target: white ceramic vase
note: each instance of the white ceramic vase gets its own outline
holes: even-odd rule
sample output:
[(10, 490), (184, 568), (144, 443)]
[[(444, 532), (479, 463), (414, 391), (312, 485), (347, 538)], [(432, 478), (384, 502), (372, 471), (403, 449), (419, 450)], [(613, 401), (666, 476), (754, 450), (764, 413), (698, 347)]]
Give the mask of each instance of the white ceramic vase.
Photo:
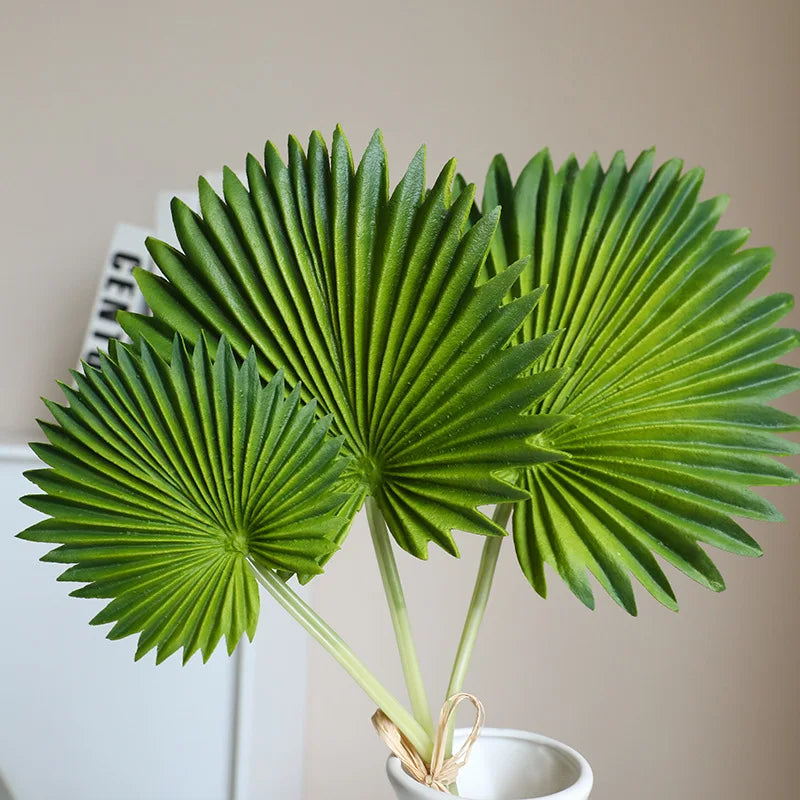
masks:
[[(459, 774), (458, 783), (459, 799), (468, 800), (585, 800), (589, 797), (593, 782), (592, 771), (586, 759), (573, 749), (557, 741), (538, 734), (517, 730), (488, 728), (483, 730), (471, 752), (469, 761)], [(455, 800), (454, 795), (444, 794), (419, 783), (407, 774), (396, 757), (392, 755), (387, 762), (387, 774), (399, 800)], [(457, 730), (455, 743), (457, 747), (467, 734), (468, 730)]]

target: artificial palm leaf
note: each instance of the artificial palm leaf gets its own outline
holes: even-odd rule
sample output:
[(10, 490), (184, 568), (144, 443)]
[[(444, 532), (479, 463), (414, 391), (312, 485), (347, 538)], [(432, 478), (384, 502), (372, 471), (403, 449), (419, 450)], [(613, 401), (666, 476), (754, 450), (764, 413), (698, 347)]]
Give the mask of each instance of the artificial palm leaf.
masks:
[(200, 216), (176, 199), (171, 210), (182, 252), (154, 239), (147, 244), (165, 279), (140, 270), (136, 277), (155, 317), (123, 315), (120, 321), (131, 336), (147, 338), (157, 349), (168, 349), (174, 330), (194, 342), (202, 331), (226, 336), (240, 356), (255, 346), (260, 373), (266, 378), (282, 368), (291, 382), (299, 380), (342, 435), (363, 493), (373, 494), (398, 544), (416, 556), (425, 558), (429, 540), (456, 554), (452, 528), (488, 535), (502, 535), (505, 531), (476, 509), (478, 505), (519, 500), (526, 494), (497, 471), (518, 469), (558, 457), (535, 440), (551, 421), (546, 415), (520, 416), (555, 383), (558, 371), (544, 370), (522, 377), (555, 339), (553, 333), (506, 348), (541, 296), (533, 287), (505, 306), (501, 301), (526, 265), (522, 260), (477, 288), (475, 284), (493, 238), (499, 214), (494, 209), (463, 235), (475, 191), (467, 186), (456, 202), (451, 202), (454, 162), (447, 165), (427, 192), (423, 149), (418, 152), (397, 187), (390, 194), (386, 152), (377, 132), (356, 169), (344, 134), (336, 129), (330, 157), (321, 135), (312, 134), (307, 153), (290, 137), (288, 166), (284, 164), (272, 142), (265, 146), (265, 168), (251, 155), (247, 160), (247, 188), (226, 168), (222, 200), (203, 179), (200, 183)]
[(30, 506), (50, 516), (19, 535), (28, 540), (59, 544), (43, 560), (73, 565), (59, 579), (86, 583), (71, 594), (112, 600), (91, 622), (115, 624), (107, 636), (114, 639), (139, 632), (137, 658), (156, 647), (158, 663), (182, 647), (184, 663), (199, 649), (206, 660), (224, 635), (231, 653), (244, 632), (253, 638), (259, 609), (258, 590), (247, 558), (266, 570), (319, 572), (318, 559), (334, 549), (330, 536), (349, 522), (333, 513), (344, 499), (333, 490), (348, 462), (337, 455), (341, 441), (326, 435), (330, 419), (316, 419), (315, 403), (302, 404), (298, 386), (286, 396), (281, 374), (262, 386), (252, 352), (237, 366), (228, 343), (221, 341), (213, 363), (201, 336), (190, 358), (178, 336), (167, 361), (142, 342), (140, 350), (118, 345), (101, 358), (100, 370), (84, 365), (85, 374), (73, 373), (77, 387), (62, 386), (68, 406), (45, 401), (57, 422), (40, 424), (50, 443), (31, 446), (49, 468), (26, 473), (46, 493), (22, 498)]
[(759, 546), (730, 516), (772, 520), (781, 517), (773, 506), (748, 488), (753, 485), (794, 483), (798, 475), (772, 458), (798, 452), (798, 448), (775, 434), (798, 428), (798, 420), (764, 404), (800, 385), (800, 371), (773, 361), (798, 345), (798, 332), (773, 326), (792, 306), (792, 297), (783, 294), (747, 299), (767, 273), (773, 256), (769, 249), (742, 249), (749, 232), (742, 230), (715, 230), (726, 203), (724, 197), (698, 202), (702, 171), (684, 171), (676, 159), (653, 171), (654, 152), (644, 152), (629, 169), (621, 152), (604, 171), (595, 155), (581, 168), (572, 157), (556, 173), (546, 150), (531, 159), (514, 184), (500, 155), (489, 168), (482, 211), (503, 205), (502, 221), (485, 266), (485, 278), (494, 280), (521, 256), (532, 255), (508, 296), (509, 301), (545, 284), (549, 287), (534, 315), (524, 320), (517, 341), (534, 341), (546, 332), (561, 330), (561, 336), (533, 370), (565, 369), (564, 381), (536, 404), (535, 413), (566, 415), (564, 420), (541, 434), (544, 442), (569, 454), (569, 458), (528, 470), (523, 484), (532, 497), (516, 504), (513, 528), (517, 554), (525, 575), (539, 593), (546, 595), (544, 564), (549, 563), (586, 605), (594, 605), (586, 569), (632, 614), (636, 609), (629, 573), (665, 605), (676, 608), (674, 594), (655, 557), (659, 556), (705, 586), (719, 591), (724, 581), (701, 545), (706, 544), (744, 555), (760, 555)]

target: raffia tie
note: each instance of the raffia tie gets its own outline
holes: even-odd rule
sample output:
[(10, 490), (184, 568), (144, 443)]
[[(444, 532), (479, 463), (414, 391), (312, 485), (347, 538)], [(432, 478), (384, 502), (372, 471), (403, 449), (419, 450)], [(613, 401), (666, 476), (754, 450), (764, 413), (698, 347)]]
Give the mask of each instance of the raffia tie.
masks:
[[(456, 693), (443, 704), (435, 733), (430, 764), (426, 763), (415, 748), (383, 711), (378, 709), (372, 717), (373, 724), (379, 736), (403, 765), (408, 773), (419, 782), (441, 792), (447, 792), (449, 785), (455, 783), (460, 769), (467, 763), (470, 752), (484, 725), (485, 713), (482, 703), (473, 695), (466, 693)], [(449, 758), (445, 758), (445, 745), (449, 723), (460, 703), (465, 700), (471, 702), (476, 710), (476, 719), (471, 731), (458, 751)]]

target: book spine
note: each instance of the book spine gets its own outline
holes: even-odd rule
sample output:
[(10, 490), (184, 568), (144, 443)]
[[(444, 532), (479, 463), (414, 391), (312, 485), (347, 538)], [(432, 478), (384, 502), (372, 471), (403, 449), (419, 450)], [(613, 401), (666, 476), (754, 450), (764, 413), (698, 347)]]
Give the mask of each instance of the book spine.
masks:
[(127, 224), (118, 224), (115, 228), (110, 247), (100, 279), (92, 312), (83, 341), (80, 359), (92, 366), (99, 366), (98, 350), (107, 350), (109, 339), (114, 338), (123, 341), (130, 341), (115, 318), (119, 311), (130, 311), (136, 313), (148, 313), (148, 308), (133, 276), (133, 270), (137, 267), (151, 269), (151, 260), (144, 243), (151, 232), (147, 229)]

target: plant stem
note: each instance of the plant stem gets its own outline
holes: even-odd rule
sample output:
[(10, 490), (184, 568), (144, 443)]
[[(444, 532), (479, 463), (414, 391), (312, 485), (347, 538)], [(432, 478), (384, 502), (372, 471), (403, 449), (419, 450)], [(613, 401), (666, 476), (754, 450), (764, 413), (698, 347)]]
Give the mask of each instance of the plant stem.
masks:
[[(462, 632), (447, 691), (447, 699), (462, 690), (474, 647), (487, 604), (494, 576), (499, 553), (504, 537), (486, 537), (484, 544), (474, 589)], [(512, 504), (498, 504), (493, 514), (493, 521), (505, 528), (508, 522), (512, 508)], [(445, 752), (447, 757), (451, 756), (454, 724), (452, 719), (448, 727)]]
[(377, 679), (337, 633), (281, 579), (271, 570), (261, 570), (252, 559), (248, 559), (257, 580), (282, 607), (297, 621), (331, 654), (373, 701), (398, 727), (425, 760), (430, 760), (432, 752), (432, 737), (389, 691)]
[(406, 603), (389, 533), (383, 516), (373, 497), (367, 497), (366, 503), (369, 526), (399, 651), (403, 673), (413, 713), (416, 720), (432, 737), (434, 729), (430, 707), (425, 690), (410, 624)]

